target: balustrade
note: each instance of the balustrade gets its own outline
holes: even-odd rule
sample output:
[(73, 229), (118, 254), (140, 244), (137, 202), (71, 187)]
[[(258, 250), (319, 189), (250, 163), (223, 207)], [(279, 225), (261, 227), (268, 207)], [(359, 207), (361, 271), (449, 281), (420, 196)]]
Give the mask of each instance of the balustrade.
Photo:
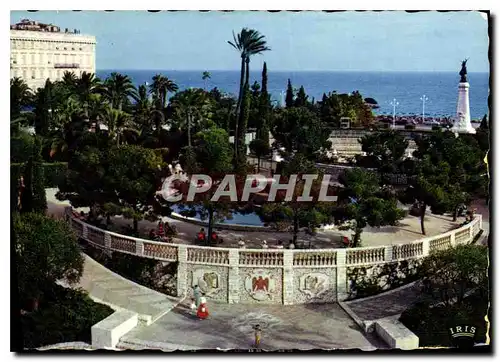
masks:
[(71, 227), (78, 237), (82, 237), (83, 235), (83, 224), (73, 219), (70, 219), (71, 223)]
[(171, 261), (177, 261), (177, 246), (156, 242), (152, 242), (144, 241), (144, 256), (154, 258), (165, 259)]
[(395, 260), (402, 259), (419, 257), (423, 255), (423, 242), (416, 242), (414, 243), (395, 245), (392, 246), (392, 259)]
[(331, 266), (336, 265), (336, 251), (318, 251), (312, 252), (294, 251), (293, 256), (293, 266)]
[(239, 250), (239, 265), (258, 266), (283, 266), (283, 256), (282, 251), (271, 252), (271, 251), (262, 252), (258, 251), (243, 251)]
[(111, 234), (111, 248), (114, 250), (119, 250), (124, 251), (135, 254), (136, 252), (136, 244), (135, 240), (125, 237), (117, 235)]
[(430, 250), (431, 252), (437, 250), (444, 250), (450, 247), (451, 247), (451, 235), (447, 235), (442, 237), (436, 237), (438, 238), (429, 241), (430, 246)]
[[(464, 229), (466, 230), (462, 230), (456, 233), (455, 236), (455, 241), (457, 245), (467, 243), (467, 242), (470, 237), (470, 229), (468, 228)], [(475, 235), (474, 233), (473, 235)]]
[(99, 245), (105, 246), (105, 241), (104, 243), (105, 235), (105, 231), (102, 230), (91, 226), (87, 225), (87, 229), (88, 229), (87, 233), (89, 241)]
[(385, 258), (385, 247), (380, 248), (360, 249), (347, 250), (347, 265), (355, 264), (374, 263), (383, 262)]
[(229, 264), (229, 253), (227, 250), (194, 248), (188, 248), (187, 253), (187, 261), (190, 262), (208, 263), (215, 264), (225, 264), (225, 265)]

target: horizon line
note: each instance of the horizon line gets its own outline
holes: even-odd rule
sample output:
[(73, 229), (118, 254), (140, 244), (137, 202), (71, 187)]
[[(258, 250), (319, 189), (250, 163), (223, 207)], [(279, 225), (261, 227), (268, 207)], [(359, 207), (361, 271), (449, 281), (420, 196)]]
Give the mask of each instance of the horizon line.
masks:
[[(305, 69), (303, 70), (268, 70), (269, 73), (273, 72), (276, 73), (313, 72), (343, 72), (347, 73), (349, 72), (392, 73), (458, 73), (460, 72), (453, 70), (313, 70)], [(96, 71), (150, 71), (167, 72), (171, 71), (180, 72), (202, 72), (206, 71), (211, 72), (240, 72), (240, 69), (170, 69), (150, 68), (152, 69), (144, 68), (96, 68)], [(473, 71), (467, 73), (469, 74), (490, 73), (489, 69), (488, 71)], [(250, 73), (261, 73), (263, 70), (256, 69), (254, 70), (250, 70)]]

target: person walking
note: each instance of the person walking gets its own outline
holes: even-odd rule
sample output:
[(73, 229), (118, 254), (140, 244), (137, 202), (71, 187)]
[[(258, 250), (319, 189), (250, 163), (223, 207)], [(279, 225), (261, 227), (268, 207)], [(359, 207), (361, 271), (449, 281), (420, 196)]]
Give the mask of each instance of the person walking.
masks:
[(202, 294), (201, 290), (198, 285), (195, 285), (193, 290), (193, 294), (196, 306), (196, 308), (198, 308), (200, 304), (200, 301)]
[(200, 304), (198, 308), (197, 315), (197, 317), (201, 320), (208, 318), (209, 314), (208, 312), (206, 299), (203, 295), (200, 299)]

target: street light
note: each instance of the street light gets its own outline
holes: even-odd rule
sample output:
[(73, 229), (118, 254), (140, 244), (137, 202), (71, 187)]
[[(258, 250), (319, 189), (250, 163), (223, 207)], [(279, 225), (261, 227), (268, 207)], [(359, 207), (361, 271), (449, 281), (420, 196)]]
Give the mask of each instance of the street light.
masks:
[(424, 125), (425, 121), (425, 102), (429, 100), (428, 97), (427, 98), (425, 94), (419, 99), (422, 101), (422, 122)]
[(394, 98), (392, 102), (389, 103), (393, 106), (393, 127), (395, 130), (396, 126), (396, 105), (397, 107), (399, 105), (399, 101), (398, 103), (395, 98)]

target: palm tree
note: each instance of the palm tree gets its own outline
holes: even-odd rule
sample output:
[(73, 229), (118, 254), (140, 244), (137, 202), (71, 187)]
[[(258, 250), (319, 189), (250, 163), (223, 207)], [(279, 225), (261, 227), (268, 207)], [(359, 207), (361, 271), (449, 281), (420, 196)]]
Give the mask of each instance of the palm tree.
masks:
[(45, 136), (49, 133), (58, 104), (58, 100), (56, 96), (56, 89), (53, 83), (47, 79), (45, 86), (37, 90), (34, 96), (34, 125), (36, 134), (40, 136)]
[(117, 145), (121, 144), (120, 143), (120, 138), (123, 132), (123, 131), (127, 130), (137, 132), (137, 130), (134, 124), (130, 115), (118, 109), (113, 108), (112, 106), (108, 105), (101, 116), (101, 122), (107, 127), (109, 136), (116, 141)]
[(178, 128), (181, 130), (187, 128), (188, 140), (188, 146), (191, 147), (191, 128), (202, 121), (205, 117), (209, 104), (209, 102), (204, 91), (200, 89), (192, 89), (192, 88), (176, 94), (173, 100), (172, 105), (174, 109), (174, 119), (177, 123)]
[(251, 56), (270, 50), (266, 43), (264, 35), (262, 35), (257, 31), (253, 29), (243, 28), (237, 36), (233, 30), (233, 42), (229, 41), (227, 42), (240, 53), (241, 60), (240, 83), (238, 102), (236, 108), (235, 144), (235, 154), (237, 157), (238, 143), (238, 129), (241, 116), (241, 106), (245, 84), (248, 84), (249, 80), (249, 65)]
[(99, 79), (95, 77), (94, 73), (83, 72), (80, 77), (76, 79), (75, 90), (75, 94), (77, 98), (80, 102), (87, 118), (89, 114), (88, 108), (93, 96), (101, 90), (101, 84)]
[(129, 100), (129, 97), (133, 97), (137, 91), (131, 80), (127, 75), (123, 75), (119, 73), (113, 72), (110, 77), (105, 80), (104, 85), (104, 94), (113, 107), (121, 111), (123, 104)]
[(175, 82), (164, 76), (160, 74), (157, 74), (152, 78), (153, 82), (150, 86), (150, 89), (152, 94), (155, 101), (155, 106), (159, 109), (164, 110), (168, 99), (168, 92), (175, 92), (178, 90), (178, 86)]
[(77, 81), (78, 78), (77, 77), (74, 72), (66, 71), (65, 71), (61, 80), (65, 87), (69, 90), (74, 91)]
[(202, 74), (202, 81), (203, 79), (205, 83), (204, 88), (206, 91), (207, 87), (207, 80), (210, 79), (211, 79), (211, 73), (207, 71), (204, 71)]
[(56, 153), (64, 153), (68, 148), (68, 133), (74, 133), (77, 127), (73, 127), (73, 121), (75, 120), (75, 116), (78, 116), (81, 121), (83, 113), (80, 103), (73, 97), (69, 97), (64, 100), (54, 113), (53, 127), (48, 138), (50, 149), (50, 155), (51, 159)]
[(26, 82), (20, 78), (16, 77), (10, 80), (10, 94), (11, 100), (10, 104), (11, 120), (15, 119), (19, 117), (23, 108), (24, 107), (30, 104), (33, 95), (31, 90), (28, 86)]

